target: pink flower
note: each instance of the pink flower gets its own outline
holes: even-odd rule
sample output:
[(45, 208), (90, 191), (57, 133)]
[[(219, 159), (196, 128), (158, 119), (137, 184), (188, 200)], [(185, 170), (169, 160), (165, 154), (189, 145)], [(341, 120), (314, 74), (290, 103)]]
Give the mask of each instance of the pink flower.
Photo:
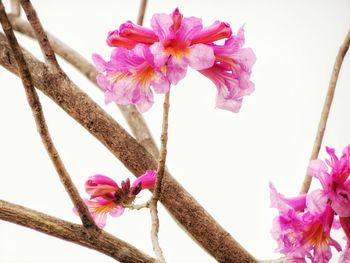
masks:
[[(314, 160), (310, 162), (308, 170), (309, 175), (316, 177), (320, 181), (323, 188), (322, 190), (319, 189), (312, 192), (309, 198), (309, 205), (312, 210), (321, 210), (329, 200), (334, 211), (341, 217), (350, 217), (350, 180), (348, 179), (350, 172), (350, 145), (343, 150), (343, 153), (340, 159), (335, 155), (334, 149), (326, 147), (327, 153), (332, 157), (324, 162), (321, 160)], [(328, 173), (328, 166), (330, 170)]]
[(98, 84), (105, 90), (106, 102), (107, 103), (114, 101), (119, 104), (135, 104), (140, 111), (143, 112), (147, 111), (153, 104), (153, 93), (150, 87), (152, 86), (157, 93), (164, 93), (168, 92), (170, 85), (161, 68), (157, 67), (154, 63), (154, 57), (147, 45), (142, 44), (138, 44), (131, 50), (123, 48), (117, 48), (113, 51), (110, 62), (106, 62), (98, 55), (93, 55), (93, 60), (100, 74), (97, 78)]
[(121, 25), (119, 30), (111, 31), (108, 35), (107, 42), (110, 46), (119, 47), (123, 47), (131, 49), (138, 43), (142, 43), (150, 46), (155, 58), (156, 65), (160, 67), (166, 65), (166, 75), (170, 82), (175, 85), (186, 76), (187, 66), (199, 70), (211, 67), (215, 61), (213, 50), (208, 44), (231, 36), (231, 27), (226, 23), (216, 21), (213, 25), (203, 28), (201, 19), (194, 17), (184, 17), (177, 8), (169, 15), (162, 13), (154, 14), (151, 21), (152, 30), (142, 26), (136, 25), (129, 21)]
[(155, 33), (159, 38), (159, 42), (154, 43), (151, 47), (152, 52), (155, 56), (155, 65), (162, 66), (166, 64), (167, 73), (167, 77), (172, 84), (176, 85), (179, 81), (185, 77), (188, 65), (189, 66), (197, 70), (209, 68), (213, 65), (215, 59), (213, 50), (210, 46), (200, 43), (200, 38), (197, 38), (194, 45), (192, 41), (198, 33), (202, 33), (202, 23), (201, 19), (193, 17), (184, 17), (177, 8), (171, 15), (164, 14), (155, 14), (152, 18), (151, 25)]
[[(151, 21), (151, 29), (137, 25), (128, 20), (117, 29), (108, 33), (107, 42), (110, 46), (130, 50), (130, 55), (140, 44), (146, 51), (148, 46), (152, 55), (140, 56), (145, 59), (140, 62), (124, 63), (133, 69), (136, 64), (138, 70), (129, 70), (127, 66), (121, 66), (123, 60), (134, 60), (135, 56), (122, 54), (109, 62), (105, 62), (98, 55), (94, 57), (95, 64), (101, 74), (97, 79), (100, 86), (106, 90), (106, 102), (114, 101), (120, 104), (135, 104), (143, 112), (149, 109), (153, 103), (153, 94), (148, 86), (152, 85), (157, 93), (163, 93), (169, 90), (169, 83), (175, 85), (185, 77), (188, 66), (198, 71), (213, 81), (217, 88), (216, 107), (235, 112), (239, 111), (242, 103), (243, 97), (250, 94), (254, 91), (254, 85), (250, 80), (251, 68), (255, 61), (255, 56), (252, 50), (248, 48), (241, 48), (244, 44), (244, 32), (242, 27), (236, 36), (232, 36), (231, 26), (227, 23), (216, 21), (211, 25), (203, 28), (202, 19), (194, 17), (184, 17), (177, 8), (170, 15), (163, 13), (154, 14)], [(225, 44), (221, 46), (214, 43), (225, 38)], [(144, 60), (148, 66), (141, 66), (140, 63), (144, 65)], [(156, 83), (151, 82), (155, 77)], [(129, 53), (125, 51), (116, 53)]]
[(216, 85), (217, 89), (216, 107), (235, 112), (239, 112), (242, 102), (244, 96), (249, 95), (254, 91), (254, 83), (249, 80), (251, 72), (251, 68), (255, 62), (256, 58), (253, 52), (250, 48), (241, 48), (244, 44), (244, 28), (239, 29), (237, 36), (233, 36), (226, 40), (223, 46), (213, 44), (211, 45), (214, 51), (215, 57), (215, 64), (210, 68), (198, 71), (201, 73), (212, 81)]
[(113, 47), (122, 47), (130, 49), (134, 48), (138, 43), (142, 43), (148, 45), (152, 44), (159, 41), (159, 39), (152, 30), (142, 26), (137, 25), (130, 21), (128, 21), (121, 25), (119, 29), (109, 32), (107, 39), (107, 44)]
[(92, 217), (94, 220), (97, 226), (101, 229), (105, 227), (107, 218), (107, 214), (108, 214), (113, 217), (117, 217), (123, 214), (125, 208), (121, 205), (119, 205), (114, 202), (110, 200), (107, 200), (101, 197), (97, 197), (95, 198), (90, 200), (86, 199), (84, 199), (84, 201), (88, 208)]
[(103, 175), (96, 175), (89, 177), (85, 184), (85, 189), (88, 194), (93, 198), (106, 195), (106, 194), (114, 192), (119, 189), (119, 187), (115, 181), (108, 177)]
[(155, 182), (157, 174), (158, 173), (154, 170), (147, 170), (143, 175), (139, 177), (133, 182), (132, 187), (140, 187), (143, 189), (151, 189), (155, 186)]
[[(99, 227), (102, 228), (106, 225), (107, 213), (114, 217), (122, 215), (124, 211), (124, 208), (129, 207), (135, 199), (139, 192), (144, 189), (152, 189), (155, 184), (157, 173), (153, 170), (147, 170), (144, 174), (138, 177), (131, 186), (129, 178), (121, 182), (120, 186), (112, 179), (103, 175), (96, 175), (89, 177), (85, 184), (86, 191), (90, 196), (90, 200), (85, 199), (84, 201), (87, 205), (92, 216)], [(77, 214), (76, 208), (74, 211)]]
[(271, 183), (270, 185), (271, 191), (271, 202), (272, 206), (278, 208), (280, 214), (275, 218), (272, 231), (272, 235), (278, 243), (278, 247), (277, 251), (283, 253), (293, 262), (306, 262), (305, 257), (310, 258), (312, 262), (329, 262), (332, 256), (330, 246), (334, 246), (339, 252), (341, 249), (340, 245), (329, 235), (332, 228), (334, 216), (334, 212), (330, 205), (326, 205), (323, 211), (315, 214), (308, 211), (302, 211), (306, 208), (305, 203), (305, 195), (302, 195), (295, 198), (287, 198), (277, 192)]

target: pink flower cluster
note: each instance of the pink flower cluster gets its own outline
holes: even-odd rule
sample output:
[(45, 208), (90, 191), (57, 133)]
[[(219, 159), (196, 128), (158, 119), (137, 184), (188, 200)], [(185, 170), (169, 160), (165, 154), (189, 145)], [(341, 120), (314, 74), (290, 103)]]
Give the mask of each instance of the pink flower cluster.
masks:
[(307, 194), (303, 194), (293, 198), (288, 198), (277, 192), (274, 186), (270, 183), (271, 195), (271, 206), (278, 209), (280, 215), (275, 218), (272, 233), (272, 235), (278, 243), (277, 251), (283, 253), (293, 262), (306, 262), (306, 257), (315, 263), (324, 263), (329, 262), (332, 256), (331, 245), (338, 251), (342, 250), (340, 244), (331, 237), (331, 230), (334, 229), (342, 228), (345, 234), (347, 244), (342, 253), (339, 262), (350, 262), (350, 195), (350, 145), (344, 149), (341, 157), (339, 159), (335, 154), (334, 149), (326, 148), (330, 158), (324, 161), (320, 160), (314, 160), (310, 162), (308, 170), (309, 175), (318, 179), (322, 185), (322, 189), (318, 189)]
[(147, 170), (143, 175), (139, 177), (131, 184), (129, 178), (121, 182), (121, 187), (119, 187), (117, 183), (109, 177), (102, 175), (96, 175), (89, 177), (85, 184), (86, 192), (90, 195), (90, 199), (83, 199), (87, 206), (98, 227), (104, 228), (106, 224), (107, 214), (116, 217), (123, 214), (125, 207), (129, 207), (135, 199), (137, 194), (144, 189), (151, 189), (154, 187), (156, 178), (156, 171), (152, 170)]
[[(252, 50), (248, 48), (241, 48), (244, 44), (244, 29), (240, 29), (237, 36), (233, 36), (229, 24), (217, 21), (210, 26), (204, 28), (200, 18), (192, 17), (184, 17), (176, 8), (170, 15), (162, 13), (154, 14), (151, 21), (151, 29), (137, 25), (129, 21), (121, 25), (118, 30), (109, 32), (107, 39), (108, 45), (115, 47), (108, 62), (99, 55), (93, 54), (93, 60), (98, 71), (97, 82), (105, 91), (105, 99), (106, 103), (113, 101), (119, 104), (135, 104), (142, 113), (146, 111), (153, 105), (153, 93), (151, 86), (156, 93), (168, 93), (171, 84), (175, 85), (185, 77), (188, 66), (198, 71), (212, 81), (217, 87), (216, 107), (223, 109), (238, 112), (241, 106), (243, 96), (251, 94), (254, 90), (254, 84), (249, 80), (252, 66), (255, 62), (255, 56)], [(225, 40), (223, 45), (216, 44), (217, 40)]]

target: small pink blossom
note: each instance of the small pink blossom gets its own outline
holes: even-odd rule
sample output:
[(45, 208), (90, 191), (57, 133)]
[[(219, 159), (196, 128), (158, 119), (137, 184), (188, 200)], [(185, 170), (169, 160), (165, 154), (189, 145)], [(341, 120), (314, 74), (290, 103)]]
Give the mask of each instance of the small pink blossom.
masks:
[(278, 208), (280, 214), (275, 218), (272, 233), (272, 235), (278, 243), (278, 247), (277, 251), (285, 254), (290, 261), (295, 262), (306, 262), (306, 258), (310, 258), (312, 262), (316, 263), (321, 262), (328, 263), (332, 256), (330, 246), (334, 246), (339, 252), (341, 249), (340, 245), (329, 235), (332, 228), (334, 217), (334, 212), (330, 205), (326, 205), (323, 211), (319, 211), (320, 213), (314, 214), (303, 210), (307, 208), (305, 205), (305, 194), (295, 198), (287, 198), (277, 192), (273, 185), (270, 185), (271, 191), (271, 202), (272, 206)]
[[(85, 190), (90, 195), (90, 199), (85, 199), (84, 201), (88, 207), (89, 210), (97, 225), (102, 228), (106, 225), (107, 213), (114, 217), (122, 215), (124, 211), (124, 208), (129, 207), (135, 199), (138, 193), (144, 189), (152, 189), (155, 184), (157, 173), (153, 170), (147, 170), (144, 174), (139, 177), (131, 184), (129, 178), (121, 182), (120, 186), (112, 179), (103, 175), (96, 175), (89, 177), (85, 184)], [(77, 214), (76, 208), (74, 211)]]
[(160, 41), (151, 46), (152, 53), (155, 54), (155, 63), (159, 66), (167, 65), (167, 77), (172, 84), (176, 85), (179, 81), (185, 77), (188, 65), (189, 66), (197, 70), (209, 68), (213, 65), (215, 59), (213, 49), (210, 47), (197, 41), (196, 44), (192, 44), (192, 41), (198, 33), (202, 32), (202, 22), (200, 18), (192, 17), (184, 17), (177, 8), (171, 15), (163, 14), (155, 14), (152, 18), (151, 25), (154, 31), (159, 38)]
[(106, 102), (107, 103), (114, 101), (119, 104), (135, 104), (141, 113), (146, 111), (153, 105), (153, 93), (150, 87), (152, 86), (155, 92), (160, 93), (164, 93), (168, 92), (170, 85), (161, 68), (154, 65), (154, 56), (150, 51), (148, 46), (143, 44), (138, 44), (131, 50), (121, 48), (117, 48), (113, 51), (110, 62), (106, 62), (98, 55), (93, 55), (93, 60), (100, 73), (97, 78), (98, 85), (105, 90)]
[(154, 187), (157, 174), (158, 173), (154, 170), (147, 170), (143, 175), (139, 177), (133, 182), (132, 187), (140, 187), (143, 189), (151, 189)]
[(319, 189), (310, 194), (310, 203), (313, 209), (316, 206), (324, 206), (329, 200), (334, 211), (341, 217), (350, 217), (350, 180), (348, 179), (350, 172), (350, 145), (343, 150), (343, 153), (339, 160), (335, 153), (334, 149), (326, 147), (327, 153), (332, 157), (324, 162), (321, 160), (314, 160), (310, 162), (308, 170), (309, 175), (315, 177), (320, 181), (323, 188), (322, 190)]
[(121, 205), (119, 205), (114, 202), (110, 200), (107, 200), (101, 197), (97, 197), (95, 198), (90, 200), (86, 199), (84, 199), (84, 201), (88, 208), (92, 217), (94, 220), (97, 226), (101, 229), (105, 227), (107, 218), (107, 214), (108, 214), (113, 217), (117, 217), (123, 214), (125, 208)]
[(210, 68), (198, 71), (201, 73), (212, 81), (216, 85), (217, 89), (216, 107), (234, 112), (238, 112), (240, 110), (242, 102), (244, 96), (249, 95), (254, 91), (254, 83), (250, 81), (251, 68), (256, 60), (255, 55), (250, 48), (241, 48), (244, 44), (244, 31), (242, 27), (238, 32), (237, 36), (233, 36), (228, 39), (223, 46), (212, 44), (215, 56), (215, 64)]

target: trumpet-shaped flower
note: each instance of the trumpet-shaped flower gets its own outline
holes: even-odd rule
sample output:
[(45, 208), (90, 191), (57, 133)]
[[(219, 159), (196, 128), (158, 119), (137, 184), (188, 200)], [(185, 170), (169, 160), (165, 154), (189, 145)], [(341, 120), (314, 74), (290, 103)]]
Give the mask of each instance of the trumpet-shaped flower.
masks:
[(241, 48), (244, 44), (244, 31), (242, 27), (238, 32), (237, 36), (233, 36), (228, 39), (223, 46), (211, 44), (215, 55), (215, 64), (210, 68), (198, 71), (201, 73), (212, 81), (216, 85), (217, 89), (216, 107), (230, 111), (237, 112), (240, 110), (242, 102), (244, 96), (249, 95), (254, 91), (254, 83), (250, 81), (251, 68), (255, 62), (256, 58), (252, 50), (248, 48)]
[(285, 254), (290, 261), (295, 262), (306, 262), (306, 258), (310, 258), (313, 263), (323, 262), (326, 263), (331, 259), (332, 255), (330, 247), (334, 246), (338, 251), (342, 250), (340, 246), (330, 235), (334, 218), (334, 212), (330, 205), (326, 205), (320, 213), (314, 214), (308, 211), (302, 211), (307, 208), (306, 203), (305, 195), (302, 195), (295, 198), (287, 198), (277, 192), (273, 185), (270, 185), (271, 191), (271, 205), (279, 210), (279, 215), (275, 218), (272, 231), (272, 235), (278, 243), (277, 251)]
[[(196, 35), (201, 32), (203, 28), (201, 19), (193, 17), (184, 17), (177, 8), (171, 15), (164, 14), (155, 14), (152, 19), (151, 24), (154, 31), (159, 38), (159, 42), (154, 43), (151, 47), (152, 53), (155, 54), (155, 62), (158, 66), (167, 65), (167, 76), (170, 82), (175, 85), (186, 76), (187, 66), (197, 70), (205, 69), (211, 67), (214, 63), (215, 59), (213, 49), (209, 46), (201, 43), (200, 38), (195, 38)], [(192, 39), (196, 41), (194, 45)], [(205, 35), (202, 39), (206, 39)]]
[(155, 92), (160, 93), (164, 93), (168, 92), (170, 85), (161, 68), (156, 66), (154, 63), (154, 57), (147, 45), (141, 44), (137, 44), (132, 51), (124, 48), (116, 48), (111, 55), (111, 60), (107, 62), (102, 59), (102, 57), (96, 54), (93, 55), (93, 60), (100, 74), (98, 75), (97, 80), (99, 86), (105, 90), (105, 99), (106, 103), (113, 101), (119, 104), (125, 105), (128, 104), (135, 104), (140, 111), (143, 112), (147, 111), (153, 104), (153, 93), (150, 87), (152, 86)]
[(348, 179), (350, 172), (350, 145), (343, 150), (343, 153), (340, 159), (335, 155), (334, 149), (326, 147), (327, 153), (332, 157), (324, 162), (321, 160), (314, 160), (310, 162), (308, 170), (309, 175), (316, 177), (320, 181), (323, 188), (313, 191), (310, 195), (309, 201), (311, 208), (317, 210), (322, 209), (329, 201), (333, 209), (340, 217), (350, 217), (350, 180)]
[[(89, 177), (85, 184), (86, 192), (90, 195), (90, 199), (85, 199), (84, 201), (88, 207), (89, 210), (97, 225), (102, 228), (106, 225), (107, 213), (114, 217), (120, 216), (124, 212), (124, 208), (129, 207), (135, 199), (139, 192), (144, 189), (151, 189), (154, 187), (156, 178), (156, 171), (152, 170), (147, 170), (144, 174), (139, 177), (131, 184), (129, 178), (121, 182), (120, 186), (112, 179), (103, 175), (96, 175)], [(75, 208), (75, 213), (77, 213)]]

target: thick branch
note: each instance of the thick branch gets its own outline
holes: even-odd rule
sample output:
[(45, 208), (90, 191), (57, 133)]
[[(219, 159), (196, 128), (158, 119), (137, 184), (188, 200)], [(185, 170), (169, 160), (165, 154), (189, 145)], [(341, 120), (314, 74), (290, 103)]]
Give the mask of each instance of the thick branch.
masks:
[[(142, 146), (130, 135), (111, 117), (65, 76), (52, 74), (48, 68), (42, 63), (26, 52), (25, 57), (31, 71), (35, 86), (41, 90), (106, 146), (131, 172), (137, 176), (142, 175), (146, 169), (156, 169), (157, 163), (150, 153)], [(254, 258), (233, 239), (231, 235), (224, 230), (169, 173), (166, 172), (163, 182), (160, 200), (179, 223), (205, 250), (220, 262), (257, 262)], [(17, 75), (17, 72), (13, 56), (2, 34), (0, 34), (0, 64)]]
[[(311, 160), (317, 159), (319, 153), (327, 123), (328, 118), (333, 99), (338, 78), (342, 63), (345, 56), (349, 48), (350, 44), (350, 32), (349, 30), (344, 41), (338, 52), (333, 69), (328, 89), (327, 93), (323, 107), (319, 123), (313, 148), (312, 153), (310, 159)], [(311, 183), (312, 177), (307, 174), (306, 173), (302, 186), (300, 193), (307, 193), (310, 187)]]
[(58, 62), (57, 62), (55, 54), (51, 46), (47, 36), (39, 19), (35, 10), (30, 1), (31, 0), (19, 0), (21, 5), (23, 9), (26, 14), (27, 18), (31, 25), (34, 30), (36, 37), (37, 38), (45, 60), (52, 68), (52, 69), (59, 70), (60, 68)]
[[(127, 122), (133, 133), (138, 142), (144, 146), (153, 156), (157, 158), (159, 154), (158, 149), (149, 129), (142, 115), (138, 111), (135, 106), (131, 105), (118, 105), (119, 108)], [(52, 47), (56, 53), (72, 65), (84, 75), (102, 91), (97, 84), (96, 80), (97, 72), (94, 66), (80, 54), (55, 37), (48, 32), (47, 35)], [(24, 20), (10, 15), (9, 17), (12, 24), (16, 31), (20, 32), (32, 38), (35, 38), (35, 34), (32, 29), (29, 23)]]
[(31, 75), (23, 56), (22, 51), (18, 43), (6, 14), (3, 4), (0, 0), (0, 21), (7, 38), (9, 44), (14, 54), (19, 74), (26, 92), (28, 102), (32, 110), (33, 116), (34, 116), (38, 132), (46, 149), (49, 156), (53, 163), (66, 190), (78, 211), (81, 219), (85, 227), (93, 227), (97, 228), (86, 206), (82, 200), (61, 159), (51, 138), (44, 116), (39, 98), (32, 82)]
[(0, 199), (0, 220), (3, 220), (23, 226), (46, 234), (52, 236), (72, 242), (103, 253), (121, 262), (130, 263), (154, 263), (157, 261), (150, 257), (129, 244), (111, 235), (104, 231), (96, 232), (92, 232), (79, 225), (56, 218), (27, 208), (4, 201)]
[(20, 5), (19, 0), (11, 0), (11, 14), (12, 14), (17, 17), (21, 16), (20, 15)]

